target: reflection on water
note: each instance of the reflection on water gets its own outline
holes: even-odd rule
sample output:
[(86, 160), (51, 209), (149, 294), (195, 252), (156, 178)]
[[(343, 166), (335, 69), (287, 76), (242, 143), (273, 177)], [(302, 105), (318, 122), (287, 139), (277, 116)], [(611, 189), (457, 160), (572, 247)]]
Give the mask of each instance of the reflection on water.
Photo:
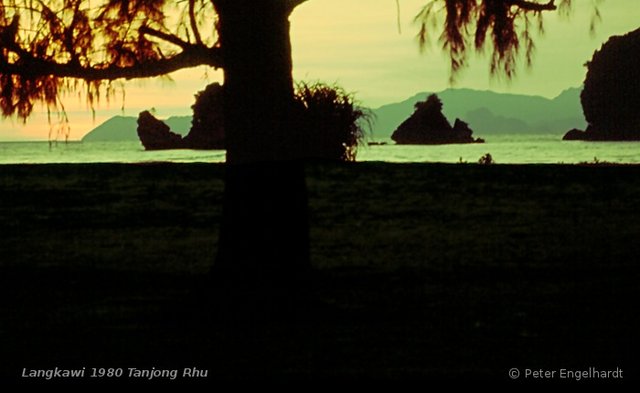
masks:
[[(415, 162), (439, 162), (450, 163), (465, 162), (474, 163), (486, 153), (490, 153), (496, 163), (570, 163), (591, 162), (595, 159), (614, 163), (640, 163), (640, 142), (598, 142), (564, 141), (557, 135), (487, 135), (485, 144), (465, 144), (433, 146), (400, 146), (391, 144), (378, 146), (362, 146), (358, 152), (358, 161)], [(140, 143), (134, 142), (82, 142), (59, 143), (50, 148), (48, 142), (0, 142), (0, 163), (83, 163), (116, 162), (134, 163), (147, 162), (224, 162), (226, 153), (222, 150), (201, 151), (185, 150), (145, 151)]]

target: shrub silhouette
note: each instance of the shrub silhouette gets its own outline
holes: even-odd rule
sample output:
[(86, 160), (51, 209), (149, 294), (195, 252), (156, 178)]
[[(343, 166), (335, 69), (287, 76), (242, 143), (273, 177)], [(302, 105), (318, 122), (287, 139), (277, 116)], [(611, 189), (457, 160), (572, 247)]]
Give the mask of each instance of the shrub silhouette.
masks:
[[(300, 158), (325, 159), (347, 161), (355, 161), (358, 147), (365, 140), (365, 127), (370, 127), (373, 116), (370, 111), (357, 105), (351, 95), (338, 86), (333, 86), (318, 82), (311, 84), (302, 82), (296, 85), (295, 97), (296, 115), (295, 128), (298, 136), (296, 144), (291, 147)], [(223, 111), (224, 89), (222, 85), (215, 82), (196, 94), (196, 103), (192, 106), (193, 112), (192, 126), (188, 135), (183, 140), (148, 112), (140, 115), (138, 131), (141, 140), (147, 149), (174, 149), (179, 148), (202, 149), (224, 149), (224, 122)]]
[(341, 87), (318, 82), (311, 84), (301, 82), (296, 85), (295, 98), (301, 109), (301, 120), (300, 125), (302, 134), (303, 153), (306, 158), (313, 158), (350, 161), (355, 161), (358, 147), (365, 139), (365, 127), (370, 126), (373, 116), (370, 111), (357, 105), (354, 100), (353, 95), (345, 92)]
[(479, 164), (484, 165), (488, 165), (495, 164), (495, 162), (493, 158), (490, 153), (487, 153), (481, 157), (480, 158), (478, 161)]

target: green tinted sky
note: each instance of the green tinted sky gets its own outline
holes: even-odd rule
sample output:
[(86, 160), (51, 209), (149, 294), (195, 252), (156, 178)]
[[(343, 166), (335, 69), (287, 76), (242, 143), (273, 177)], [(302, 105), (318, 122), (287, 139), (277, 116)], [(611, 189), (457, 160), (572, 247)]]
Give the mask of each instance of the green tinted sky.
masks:
[[(292, 16), (292, 39), (294, 66), (294, 77), (298, 80), (319, 80), (338, 83), (355, 94), (363, 104), (373, 107), (405, 99), (421, 91), (439, 91), (447, 88), (449, 72), (447, 60), (436, 42), (424, 55), (419, 53), (415, 39), (417, 28), (411, 21), (426, 0), (400, 0), (401, 33), (398, 32), (395, 0), (310, 0), (297, 9)], [(563, 89), (581, 85), (586, 71), (583, 65), (610, 35), (622, 34), (640, 27), (640, 2), (636, 0), (573, 0), (573, 12), (568, 20), (554, 13), (545, 14), (545, 34), (536, 38), (537, 50), (532, 69), (521, 68), (516, 79), (509, 82), (489, 77), (487, 57), (472, 55), (470, 67), (458, 75), (456, 87), (461, 87), (540, 95), (551, 97), (558, 95)], [(209, 82), (221, 79), (221, 72), (208, 72), (208, 79), (203, 79), (203, 69), (191, 69), (173, 74), (174, 82), (158, 81), (133, 82), (126, 85), (125, 115), (135, 116), (141, 110), (156, 107), (160, 116), (189, 113), (194, 94)], [(114, 114), (121, 114), (121, 101), (100, 104), (94, 124), (84, 103), (75, 96), (65, 101), (71, 124), (71, 139), (78, 139), (95, 126)], [(15, 120), (4, 120), (0, 125), (0, 140), (31, 139), (47, 139), (49, 127), (43, 111), (37, 111), (26, 126)], [(597, 27), (596, 34), (590, 35), (589, 28), (594, 2), (598, 2), (603, 19)]]
[[(338, 0), (311, 0), (297, 11), (294, 17), (292, 40), (295, 47), (296, 77), (338, 81), (348, 89), (358, 91), (361, 99), (372, 106), (403, 99), (419, 91), (439, 91), (448, 87), (449, 66), (436, 41), (427, 53), (420, 55), (414, 38), (418, 28), (411, 21), (426, 0), (401, 0), (402, 34), (398, 34), (395, 16), (395, 3), (391, 0), (344, 1)], [(590, 35), (589, 30), (594, 0), (573, 0), (573, 12), (569, 19), (550, 13), (545, 15), (545, 34), (536, 39), (537, 51), (532, 69), (521, 68), (517, 78), (509, 83), (489, 78), (488, 56), (472, 56), (471, 66), (459, 75), (456, 87), (462, 87), (554, 96), (566, 88), (581, 85), (585, 74), (583, 65), (610, 35), (626, 33), (640, 26), (640, 0), (603, 0), (599, 6), (603, 18), (594, 35)]]

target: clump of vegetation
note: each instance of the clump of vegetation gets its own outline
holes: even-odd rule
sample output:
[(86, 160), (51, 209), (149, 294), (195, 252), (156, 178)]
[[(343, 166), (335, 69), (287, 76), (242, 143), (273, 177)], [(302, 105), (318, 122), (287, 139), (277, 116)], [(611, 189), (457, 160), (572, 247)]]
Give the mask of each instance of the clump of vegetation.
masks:
[(301, 130), (304, 134), (304, 139), (303, 153), (305, 157), (349, 161), (355, 161), (358, 146), (364, 143), (366, 133), (365, 129), (370, 128), (373, 118), (372, 112), (358, 105), (354, 99), (353, 94), (348, 93), (339, 86), (326, 84), (319, 82), (311, 83), (301, 82), (296, 85), (295, 98), (301, 107)]
[(603, 166), (620, 165), (609, 161), (605, 161), (601, 160), (598, 157), (594, 157), (592, 161), (587, 161), (579, 162), (578, 165), (588, 165), (599, 166)]
[(487, 153), (481, 157), (480, 158), (478, 161), (478, 164), (484, 165), (488, 165), (495, 164), (495, 162), (493, 158), (490, 153)]
[[(366, 128), (370, 129), (373, 117), (372, 112), (357, 105), (352, 94), (347, 93), (340, 87), (317, 82), (312, 84), (302, 82), (297, 84), (294, 97), (296, 104), (296, 131), (300, 133), (299, 143), (295, 146), (301, 158), (325, 159), (347, 161), (355, 161), (358, 146), (364, 143), (366, 135)], [(213, 83), (197, 94), (195, 103), (192, 107), (193, 111), (192, 127), (183, 144), (166, 148), (179, 148), (186, 147), (196, 149), (224, 149), (223, 101), (224, 97), (224, 87), (217, 83)]]

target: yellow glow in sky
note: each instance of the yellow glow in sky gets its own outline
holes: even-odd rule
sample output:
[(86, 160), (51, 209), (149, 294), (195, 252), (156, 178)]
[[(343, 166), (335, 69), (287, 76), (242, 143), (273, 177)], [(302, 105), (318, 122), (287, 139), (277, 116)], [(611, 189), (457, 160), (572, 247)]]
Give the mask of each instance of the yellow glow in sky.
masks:
[[(449, 70), (447, 60), (436, 44), (424, 54), (420, 54), (414, 37), (418, 28), (411, 21), (426, 0), (400, 0), (401, 34), (398, 30), (395, 0), (310, 0), (297, 8), (291, 18), (291, 34), (295, 79), (337, 82), (348, 91), (356, 93), (356, 98), (363, 104), (373, 108), (389, 103), (400, 101), (423, 91), (437, 92), (448, 88)], [(489, 78), (487, 57), (471, 56), (470, 67), (458, 75), (456, 87), (539, 95), (554, 97), (567, 88), (580, 86), (585, 76), (584, 64), (609, 36), (622, 34), (640, 27), (640, 7), (637, 0), (605, 0), (599, 5), (603, 19), (593, 36), (588, 33), (594, 0), (578, 0), (573, 2), (574, 10), (569, 21), (552, 12), (545, 16), (546, 34), (536, 40), (537, 49), (532, 70), (521, 69), (516, 78), (509, 82)], [(159, 81), (131, 82), (126, 85), (125, 115), (135, 116), (142, 110), (156, 108), (159, 117), (189, 114), (194, 94), (208, 83), (222, 80), (221, 71), (210, 71), (206, 80), (202, 67), (172, 74), (173, 82)], [(103, 102), (97, 109), (95, 121), (85, 103), (73, 96), (64, 101), (71, 121), (71, 139), (80, 139), (87, 132), (113, 115), (120, 114), (121, 100), (117, 100), (108, 106)], [(33, 116), (25, 127), (17, 120), (5, 120), (0, 123), (0, 140), (35, 139), (47, 139), (49, 127), (43, 111)]]

